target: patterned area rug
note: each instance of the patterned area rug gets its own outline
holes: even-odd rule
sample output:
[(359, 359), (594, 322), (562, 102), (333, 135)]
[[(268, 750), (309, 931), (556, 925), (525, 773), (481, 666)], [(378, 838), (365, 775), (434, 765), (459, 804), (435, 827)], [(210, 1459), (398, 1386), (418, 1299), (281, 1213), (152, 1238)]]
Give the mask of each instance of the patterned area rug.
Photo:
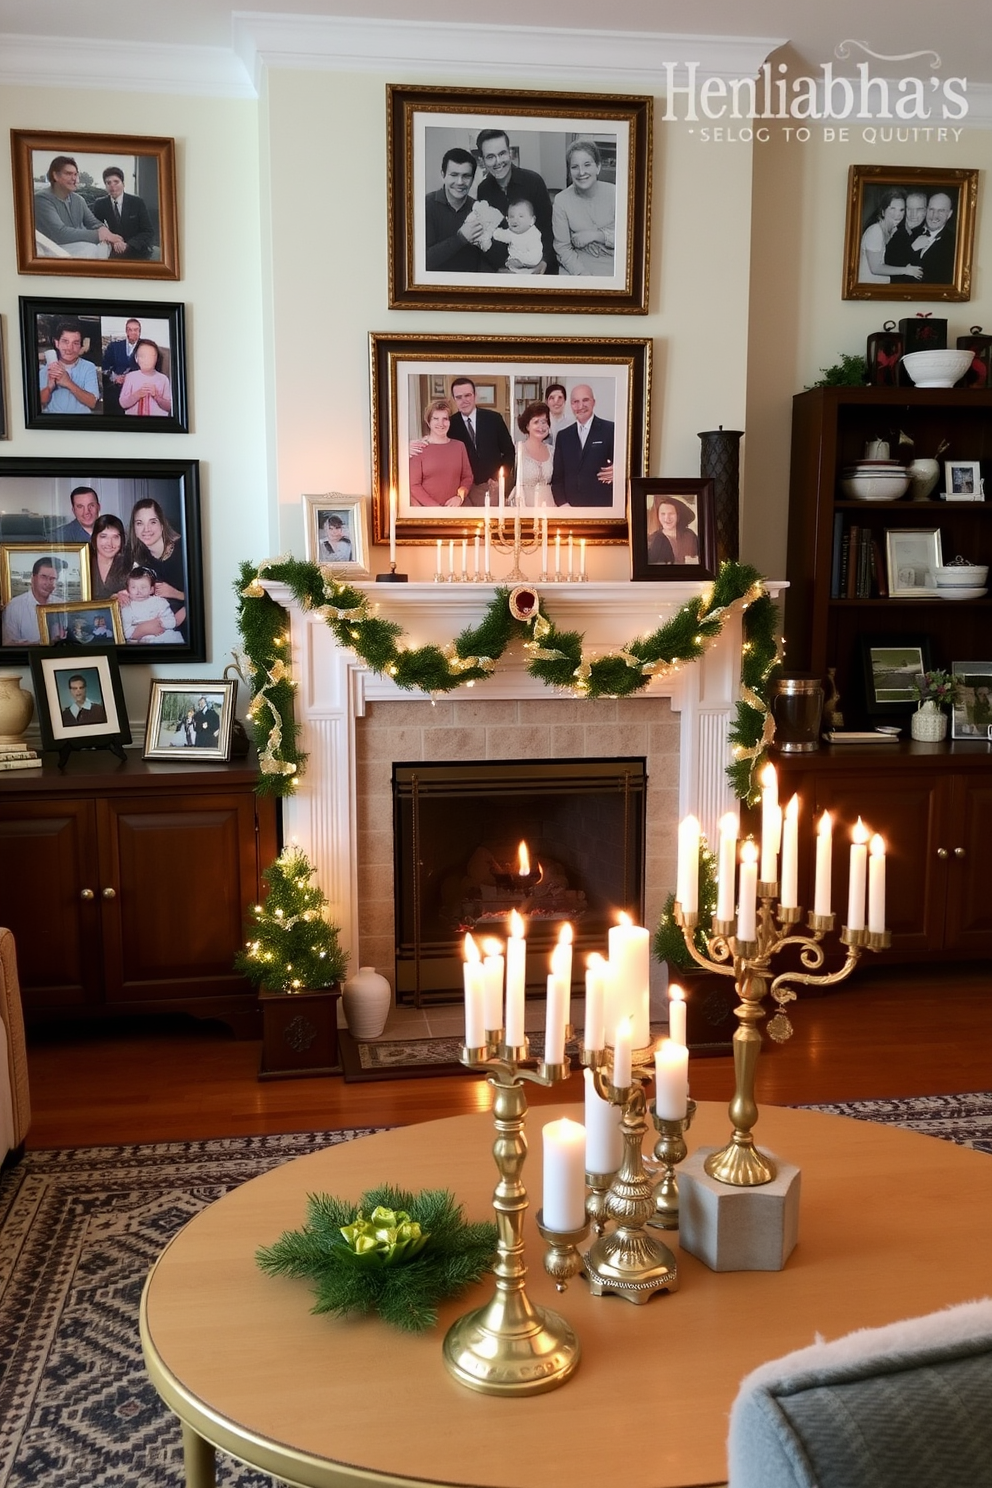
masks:
[[(180, 1430), (145, 1376), (138, 1335), (138, 1306), (146, 1273), (166, 1242), (194, 1215), (234, 1186), (286, 1160), (375, 1130), (367, 1129), (145, 1145), (32, 1152), (0, 1182), (0, 1483), (23, 1488), (184, 1488)], [(992, 1092), (959, 1096), (853, 1102), (812, 1108), (843, 1115), (901, 1125), (992, 1153)], [(273, 1488), (273, 1479), (218, 1455), (218, 1483), (225, 1488)]]

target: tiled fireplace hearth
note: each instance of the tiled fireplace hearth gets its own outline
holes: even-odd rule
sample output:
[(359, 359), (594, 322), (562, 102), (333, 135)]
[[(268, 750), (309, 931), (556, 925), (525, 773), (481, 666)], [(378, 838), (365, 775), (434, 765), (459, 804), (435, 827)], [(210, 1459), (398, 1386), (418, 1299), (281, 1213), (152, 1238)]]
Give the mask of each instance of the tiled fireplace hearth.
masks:
[[(267, 590), (289, 609), (301, 744), (310, 759), (297, 793), (285, 803), (286, 838), (295, 838), (312, 858), (353, 966), (371, 964), (394, 980), (392, 766), (395, 761), (541, 760), (644, 756), (648, 773), (645, 872), (645, 922), (653, 927), (675, 879), (675, 829), (680, 816), (694, 810), (712, 839), (718, 817), (735, 804), (726, 782), (727, 730), (739, 688), (741, 624), (732, 622), (700, 662), (652, 684), (634, 699), (588, 701), (556, 694), (526, 673), (526, 654), (514, 648), (492, 677), (436, 701), (401, 691), (390, 679), (372, 675), (354, 655), (340, 647), (324, 621), (301, 610), (284, 587), (266, 583)], [(545, 587), (541, 596), (559, 626), (584, 632), (586, 651), (609, 651), (661, 625), (700, 586), (607, 583)], [(382, 615), (402, 625), (409, 645), (447, 644), (465, 627), (477, 624), (493, 594), (487, 586), (414, 584), (367, 586)]]

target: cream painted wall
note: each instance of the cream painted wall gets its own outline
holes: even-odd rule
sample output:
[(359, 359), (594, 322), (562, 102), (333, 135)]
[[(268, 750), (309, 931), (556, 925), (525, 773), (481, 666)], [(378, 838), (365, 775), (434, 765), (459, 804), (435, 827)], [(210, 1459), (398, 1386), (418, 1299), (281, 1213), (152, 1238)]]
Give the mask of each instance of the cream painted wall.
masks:
[[(128, 666), (122, 670), (132, 727), (143, 727), (150, 675), (219, 677), (237, 641), (232, 586), (240, 560), (274, 552), (277, 542), (265, 475), (264, 370), (261, 318), (261, 265), (256, 102), (126, 93), (115, 122), (132, 133), (175, 137), (177, 147), (181, 280), (174, 282), (17, 275), (12, 224), (0, 237), (0, 303), (6, 342), (8, 416), (11, 438), (0, 447), (0, 457), (192, 458), (199, 460), (208, 661), (202, 665)], [(174, 435), (25, 430), (20, 364), (17, 296), (70, 298), (74, 295), (112, 300), (178, 301), (185, 304), (191, 433)], [(104, 96), (92, 91), (4, 88), (0, 90), (0, 127), (6, 139), (10, 128), (57, 129), (69, 132), (109, 128)], [(9, 152), (0, 152), (0, 201), (12, 201)]]

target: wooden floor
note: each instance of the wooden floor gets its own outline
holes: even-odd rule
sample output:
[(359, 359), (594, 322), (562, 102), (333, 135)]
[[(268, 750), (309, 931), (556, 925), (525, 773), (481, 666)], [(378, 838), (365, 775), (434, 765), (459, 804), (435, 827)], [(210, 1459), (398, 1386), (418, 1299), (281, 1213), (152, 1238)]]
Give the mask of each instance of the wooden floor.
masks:
[[(488, 1088), (482, 1077), (467, 1075), (346, 1085), (340, 1077), (258, 1082), (259, 1043), (235, 1041), (224, 1026), (176, 1020), (171, 1022), (29, 1034), (29, 1065), (33, 1121), (27, 1145), (34, 1148), (140, 1142), (376, 1125), (400, 1125), (488, 1108)], [(965, 967), (869, 968), (834, 995), (802, 999), (792, 1008), (795, 1036), (784, 1046), (765, 1045), (758, 1068), (758, 1103), (789, 1104), (992, 1089), (992, 969), (984, 964)], [(689, 1085), (695, 1098), (721, 1100), (733, 1094), (732, 1059), (722, 1057), (692, 1059)], [(530, 1104), (563, 1100), (562, 1086), (547, 1092), (528, 1086)], [(580, 1076), (574, 1074), (563, 1095), (581, 1099)]]

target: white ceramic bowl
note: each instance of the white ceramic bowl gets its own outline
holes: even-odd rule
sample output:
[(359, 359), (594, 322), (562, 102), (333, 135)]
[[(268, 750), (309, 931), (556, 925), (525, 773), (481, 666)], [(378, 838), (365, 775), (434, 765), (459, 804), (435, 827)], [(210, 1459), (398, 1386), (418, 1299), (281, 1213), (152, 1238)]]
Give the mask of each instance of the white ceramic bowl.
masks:
[(909, 484), (908, 476), (904, 472), (897, 474), (861, 474), (843, 478), (841, 482), (842, 491), (848, 498), (863, 501), (889, 501), (896, 500), (904, 494)]
[(903, 356), (902, 362), (914, 384), (919, 387), (952, 387), (967, 371), (973, 359), (972, 351), (947, 349), (918, 351)]
[(977, 588), (985, 585), (989, 569), (988, 565), (953, 565), (937, 567), (934, 571), (938, 588)]

